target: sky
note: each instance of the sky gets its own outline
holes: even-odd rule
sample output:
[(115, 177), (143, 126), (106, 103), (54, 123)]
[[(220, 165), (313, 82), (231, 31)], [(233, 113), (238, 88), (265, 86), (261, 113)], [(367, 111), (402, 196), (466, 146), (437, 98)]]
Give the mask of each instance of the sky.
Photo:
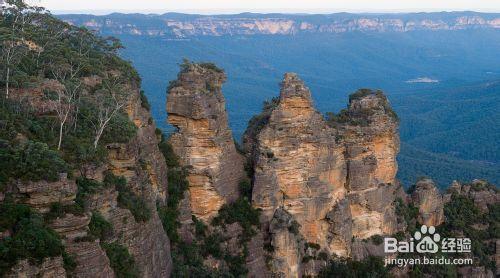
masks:
[(500, 12), (500, 0), (494, 0), (28, 0), (28, 2), (44, 7), (55, 13), (74, 12), (84, 12), (100, 14), (118, 11), (123, 12), (150, 12), (154, 13), (173, 12), (199, 13), (206, 14), (252, 12), (273, 12), (316, 13), (349, 12), (407, 12), (430, 11), (462, 11), (467, 10), (487, 12)]

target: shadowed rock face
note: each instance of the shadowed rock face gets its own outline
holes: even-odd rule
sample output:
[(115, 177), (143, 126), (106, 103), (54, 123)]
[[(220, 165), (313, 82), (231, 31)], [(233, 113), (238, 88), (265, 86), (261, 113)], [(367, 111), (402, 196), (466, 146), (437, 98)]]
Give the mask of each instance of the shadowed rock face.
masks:
[(387, 100), (382, 92), (363, 89), (350, 96), (350, 101), (347, 113), (347, 122), (343, 123), (340, 128), (345, 142), (347, 167), (348, 171), (347, 180), (353, 225), (353, 237), (366, 238), (376, 234), (392, 234), (396, 227), (396, 218), (394, 214), (394, 208), (392, 204), (395, 198), (397, 188), (395, 178), (397, 171), (397, 163), (396, 158), (399, 148), (398, 121)]
[(221, 91), (221, 87), (226, 78), (225, 74), (215, 67), (204, 64), (187, 64), (169, 89), (167, 102), (168, 122), (178, 128), (178, 132), (172, 135), (170, 141), (183, 166), (189, 166), (189, 194), (185, 194), (190, 199), (183, 201), (183, 205), (190, 208), (191, 214), (207, 222), (216, 215), (222, 205), (235, 200), (239, 197), (238, 186), (239, 181), (244, 177), (243, 165), (245, 160), (236, 150), (231, 132), (228, 126), (224, 98)]
[[(87, 178), (102, 181), (105, 172), (109, 171), (118, 176), (127, 178), (127, 187), (136, 194), (144, 199), (151, 214), (151, 218), (143, 222), (137, 222), (129, 209), (120, 208), (117, 203), (118, 193), (114, 187), (102, 188), (85, 200), (85, 212), (80, 216), (68, 212), (49, 223), (50, 227), (61, 236), (66, 252), (74, 257), (76, 268), (72, 274), (76, 277), (111, 277), (115, 276), (109, 260), (98, 240), (81, 240), (89, 235), (89, 224), (91, 217), (91, 212), (98, 211), (113, 225), (113, 238), (109, 240), (115, 241), (126, 247), (134, 259), (141, 277), (169, 277), (172, 267), (169, 239), (164, 231), (156, 209), (156, 203), (164, 204), (167, 196), (167, 167), (163, 156), (159, 149), (154, 123), (150, 120), (151, 114), (142, 107), (139, 97), (139, 90), (134, 84), (127, 88), (130, 96), (125, 110), (130, 120), (137, 126), (137, 134), (127, 143), (118, 143), (106, 145), (109, 151), (108, 162), (98, 167), (94, 165), (87, 165), (87, 172), (74, 174), (77, 176), (81, 174)], [(74, 204), (78, 189), (75, 181), (62, 174), (58, 182), (30, 182), (16, 181), (8, 187), (8, 191), (18, 202), (26, 204), (42, 213), (49, 211), (52, 203), (59, 202), (63, 205), (70, 205)], [(19, 262), (11, 271), (12, 277), (66, 277), (62, 257), (45, 259), (40, 266), (25, 260)], [(48, 105), (30, 101), (36, 111)]]
[(444, 222), (444, 213), (443, 209), (444, 205), (442, 196), (432, 180), (428, 179), (424, 179), (417, 182), (415, 186), (415, 189), (411, 195), (412, 200), (415, 206), (419, 208), (419, 213), (418, 222), (424, 225), (431, 226), (437, 226)]

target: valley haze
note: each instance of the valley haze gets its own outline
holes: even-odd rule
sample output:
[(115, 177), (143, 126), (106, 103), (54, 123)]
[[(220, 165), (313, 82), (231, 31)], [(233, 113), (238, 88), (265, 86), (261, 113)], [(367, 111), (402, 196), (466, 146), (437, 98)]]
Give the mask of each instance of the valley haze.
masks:
[[(196, 61), (214, 61), (228, 72), (228, 81), (225, 87), (230, 125), (238, 141), (249, 119), (261, 110), (261, 102), (272, 97), (284, 71), (298, 72), (310, 86), (318, 108), (323, 112), (337, 112), (344, 107), (347, 95), (357, 89), (366, 87), (384, 89), (401, 118), (402, 147), (399, 178), (407, 185), (412, 184), (418, 176), (432, 175), (441, 187), (446, 187), (454, 179), (486, 178), (495, 182), (500, 181), (499, 144), (494, 138), (499, 134), (497, 128), (491, 128), (491, 124), (498, 126), (498, 94), (488, 92), (498, 90), (500, 56), (498, 52), (500, 44), (500, 14), (471, 12), (438, 12), (434, 13), (357, 14), (347, 13), (323, 14), (269, 14), (247, 13), (227, 15), (204, 15), (175, 13), (155, 14), (125, 14), (115, 13), (102, 16), (74, 14), (57, 16), (67, 22), (120, 38), (125, 46), (122, 56), (132, 61), (142, 76), (146, 93), (153, 103), (153, 116), (165, 132), (172, 130), (163, 120), (166, 116), (163, 105), (168, 81), (175, 78), (178, 65), (184, 57)], [(460, 110), (458, 119), (452, 111), (465, 106), (469, 108)], [(474, 112), (484, 106), (489, 109)], [(464, 123), (460, 118), (472, 118)]]

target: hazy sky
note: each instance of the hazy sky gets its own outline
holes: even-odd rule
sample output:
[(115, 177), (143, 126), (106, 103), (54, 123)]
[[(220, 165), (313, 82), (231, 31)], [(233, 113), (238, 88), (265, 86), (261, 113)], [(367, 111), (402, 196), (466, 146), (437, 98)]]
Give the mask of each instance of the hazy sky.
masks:
[(206, 13), (232, 13), (249, 11), (258, 12), (298, 12), (323, 13), (347, 11), (354, 12), (375, 12), (422, 11), (445, 11), (468, 10), (491, 12), (500, 12), (500, 0), (494, 0), (29, 0), (29, 2), (45, 7), (54, 12), (63, 11), (97, 11), (105, 12), (118, 11), (141, 12), (149, 11), (156, 12), (176, 11)]

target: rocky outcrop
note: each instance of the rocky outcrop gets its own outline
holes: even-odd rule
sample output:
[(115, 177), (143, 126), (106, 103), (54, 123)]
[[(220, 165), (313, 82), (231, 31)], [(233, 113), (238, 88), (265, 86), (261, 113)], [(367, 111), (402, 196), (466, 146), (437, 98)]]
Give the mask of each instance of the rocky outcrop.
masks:
[(77, 192), (77, 187), (74, 180), (67, 179), (67, 174), (61, 174), (59, 181), (53, 182), (42, 181), (34, 182), (30, 182), (17, 181), (9, 191), (12, 193), (16, 194), (17, 198), (18, 199), (42, 213), (48, 212), (52, 203), (59, 202), (64, 205), (72, 204)]
[[(380, 91), (361, 90), (351, 96), (349, 108), (328, 122), (313, 107), (310, 92), (296, 74), (287, 73), (283, 80), (279, 99), (266, 103), (263, 113), (252, 120), (244, 136), (245, 148), (253, 164), (254, 172), (252, 205), (262, 210), (261, 222), (265, 233), (269, 233), (269, 240), (273, 248), (273, 273), (290, 277), (298, 277), (302, 275), (313, 275), (322, 263), (310, 249), (297, 249), (299, 239), (317, 248), (317, 252), (332, 256), (351, 256), (353, 238), (365, 239), (377, 234), (391, 234), (398, 228), (393, 204), (401, 189), (395, 178), (397, 170), (396, 156), (399, 150), (398, 121), (385, 96)], [(296, 223), (297, 236), (292, 236), (283, 229), (276, 229), (276, 216), (286, 215), (290, 222)], [(296, 261), (305, 255), (307, 263)]]
[(271, 240), (271, 244), (273, 248), (272, 254), (271, 271), (277, 277), (300, 277), (302, 273), (301, 266), (302, 259), (304, 255), (304, 246), (305, 242), (298, 229), (299, 225), (294, 219), (291, 214), (282, 208), (278, 208), (274, 213), (273, 217), (270, 223), (269, 231)]
[(62, 277), (66, 277), (66, 272), (63, 266), (63, 261), (62, 257), (57, 257), (53, 258), (45, 258), (41, 264), (33, 264), (28, 261), (30, 260), (23, 260), (17, 263), (6, 276), (10, 278), (21, 277), (39, 277), (43, 278)]
[(443, 197), (445, 203), (449, 202), (453, 194), (458, 194), (471, 199), (474, 203), (480, 210), (484, 212), (488, 212), (488, 206), (500, 202), (500, 193), (497, 187), (485, 181), (481, 180), (474, 180), (468, 184), (463, 184), (459, 182), (455, 181), (452, 183)]
[[(135, 136), (127, 143), (113, 143), (106, 146), (108, 150), (108, 161), (101, 165), (85, 164), (82, 171), (74, 172), (73, 177), (83, 176), (101, 182), (107, 171), (127, 179), (126, 186), (135, 194), (145, 201), (151, 216), (147, 221), (136, 221), (130, 210), (118, 206), (117, 198), (119, 194), (115, 187), (100, 188), (96, 193), (86, 196), (84, 212), (77, 214), (66, 212), (61, 216), (49, 221), (48, 226), (58, 233), (67, 253), (76, 261), (76, 267), (71, 274), (77, 277), (113, 277), (114, 273), (109, 260), (99, 241), (89, 235), (89, 223), (93, 211), (99, 211), (113, 226), (113, 240), (126, 247), (134, 259), (141, 277), (167, 277), (171, 274), (172, 264), (170, 253), (170, 244), (156, 210), (156, 204), (165, 204), (167, 196), (167, 169), (164, 158), (158, 147), (158, 141), (155, 132), (156, 128), (150, 114), (141, 104), (139, 90), (133, 81), (124, 88), (130, 93), (125, 111), (131, 121), (137, 128)], [(74, 178), (69, 178), (67, 174), (61, 174), (57, 182), (40, 181), (36, 182), (16, 181), (8, 185), (7, 192), (11, 194), (17, 202), (24, 203), (42, 213), (48, 213), (55, 202), (63, 207), (70, 207), (74, 205), (78, 190)], [(11, 271), (15, 277), (64, 277), (66, 273), (63, 267), (62, 258), (48, 258), (40, 264), (33, 265), (29, 262), (21, 261)], [(51, 104), (35, 93), (33, 98), (27, 99), (27, 103), (33, 105), (36, 112), (42, 114), (51, 113)], [(101, 80), (95, 79), (84, 81), (89, 86), (95, 86)], [(43, 88), (52, 83), (46, 81)]]
[(420, 224), (430, 226), (437, 226), (441, 224), (444, 220), (444, 213), (443, 209), (444, 205), (441, 194), (437, 188), (432, 180), (428, 179), (424, 179), (417, 182), (413, 191), (411, 195), (412, 201), (415, 206), (419, 208), (419, 215), (417, 220)]
[(350, 102), (347, 111), (343, 111), (339, 117), (339, 126), (346, 145), (347, 177), (347, 187), (349, 195), (353, 225), (353, 237), (366, 238), (376, 234), (391, 234), (395, 230), (396, 224), (393, 203), (398, 188), (395, 178), (397, 170), (396, 156), (399, 151), (398, 121), (387, 100), (381, 91), (374, 91), (363, 89), (350, 96)]
[(320, 113), (313, 108), (311, 97), (309, 90), (295, 74), (286, 74), (282, 84), (279, 102), (273, 110), (267, 123), (257, 135), (256, 140), (254, 184), (252, 202), (255, 207), (262, 209), (263, 221), (268, 223), (278, 208), (283, 207), (300, 226), (300, 232), (304, 237), (306, 241), (321, 245), (331, 252), (347, 254), (344, 248), (335, 250), (337, 243), (333, 243), (328, 237), (330, 227), (327, 215), (339, 201), (345, 198), (346, 171), (344, 157), (344, 147), (335, 141), (335, 130), (330, 129)]
[(245, 175), (243, 169), (244, 158), (236, 150), (232, 135), (228, 125), (224, 98), (221, 91), (221, 87), (226, 78), (223, 72), (211, 64), (185, 64), (178, 77), (171, 85), (168, 94), (167, 104), (168, 122), (179, 130), (169, 138), (174, 150), (179, 157), (182, 166), (188, 167), (189, 195), (189, 203), (183, 203), (190, 208), (191, 214), (206, 222), (216, 215), (221, 206), (226, 203), (236, 200), (239, 196), (238, 183)]
[(156, 203), (165, 203), (167, 195), (167, 168), (162, 154), (158, 148), (158, 141), (155, 132), (155, 126), (148, 111), (141, 106), (138, 89), (134, 89), (126, 109), (127, 114), (137, 128), (136, 136), (125, 144), (112, 144), (108, 146), (109, 152), (107, 170), (118, 176), (124, 176), (127, 180), (127, 187), (137, 195), (144, 199), (147, 207), (151, 214), (150, 219), (144, 222), (137, 221), (128, 209), (120, 208), (117, 203), (118, 192), (113, 188), (106, 188), (91, 197), (89, 201), (89, 209), (99, 211), (112, 225), (115, 238), (118, 242), (127, 247), (129, 251), (134, 258), (139, 271), (142, 277), (167, 277), (172, 270), (172, 263), (170, 255), (170, 244), (156, 210)]

